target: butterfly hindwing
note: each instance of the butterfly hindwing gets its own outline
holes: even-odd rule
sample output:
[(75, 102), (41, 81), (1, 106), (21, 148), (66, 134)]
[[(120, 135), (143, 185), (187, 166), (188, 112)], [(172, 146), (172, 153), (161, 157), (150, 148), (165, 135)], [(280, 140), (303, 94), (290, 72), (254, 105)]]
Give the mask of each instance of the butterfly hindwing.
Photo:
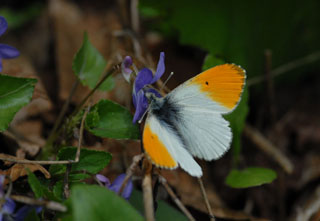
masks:
[(192, 155), (197, 157), (208, 161), (219, 158), (229, 149), (232, 138), (231, 128), (229, 126), (229, 122), (224, 119), (221, 115), (216, 113), (203, 110), (199, 112), (199, 110), (190, 108), (183, 108), (182, 110), (183, 114), (181, 116), (181, 123), (177, 124), (177, 128), (181, 135), (183, 140), (184, 140), (185, 146)]
[(180, 139), (172, 129), (162, 122), (155, 116), (153, 114), (149, 113), (145, 126), (143, 134), (143, 141), (144, 149), (146, 153), (154, 164), (159, 167), (173, 169), (179, 166), (193, 176), (199, 177), (202, 176), (202, 171), (200, 167), (187, 150), (184, 146)]

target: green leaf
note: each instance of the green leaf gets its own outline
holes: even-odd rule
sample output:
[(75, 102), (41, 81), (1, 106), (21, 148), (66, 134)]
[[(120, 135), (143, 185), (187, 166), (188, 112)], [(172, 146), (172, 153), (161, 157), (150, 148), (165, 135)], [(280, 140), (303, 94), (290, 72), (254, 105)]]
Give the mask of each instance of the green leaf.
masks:
[(28, 172), (28, 182), (31, 188), (34, 193), (36, 198), (38, 198), (43, 197), (44, 193), (42, 184), (40, 182), (37, 177), (36, 177), (34, 173), (33, 173), (28, 169), (27, 168)]
[(208, 54), (205, 58), (202, 68), (202, 70), (206, 70), (215, 66), (220, 65), (226, 63), (223, 59), (217, 58), (217, 57), (210, 54)]
[[(91, 176), (85, 173), (82, 173), (82, 171), (86, 171), (88, 173), (95, 174), (97, 173), (107, 166), (111, 159), (111, 154), (103, 151), (99, 151), (83, 148), (82, 148), (80, 153), (80, 157), (79, 162), (71, 165), (70, 175), (69, 176), (69, 180), (71, 181), (82, 180)], [(76, 155), (77, 147), (64, 147), (59, 151), (58, 156), (58, 160), (74, 160)], [(60, 175), (62, 179), (67, 167), (66, 165), (51, 165), (49, 170), (52, 176), (56, 176)]]
[[(139, 9), (151, 8), (160, 14), (149, 22), (152, 29), (161, 30), (163, 35), (167, 29), (175, 33), (174, 37), (178, 39), (180, 43), (200, 47), (210, 52), (211, 54), (223, 56), (229, 62), (239, 64), (246, 68), (249, 77), (260, 75), (263, 73), (264, 64), (263, 66), (264, 57), (263, 52), (267, 49), (272, 50), (272, 66), (276, 67), (319, 50), (320, 46), (319, 42), (320, 34), (319, 25), (320, 13), (317, 13), (320, 3), (317, 1), (310, 1), (301, 8), (298, 2), (286, 0), (280, 2), (276, 0), (262, 1), (214, 1), (210, 0), (194, 1), (174, 0), (176, 1), (166, 0), (159, 1), (139, 0)], [(304, 68), (302, 70), (298, 70), (301, 74), (308, 73), (308, 69)], [(286, 79), (286, 81), (293, 79), (291, 74)], [(160, 27), (167, 26), (166, 30)], [(320, 63), (318, 62), (317, 67), (319, 67)]]
[(53, 192), (54, 196), (58, 198), (59, 199), (63, 199), (63, 182), (62, 180), (57, 182), (56, 182), (54, 186), (53, 187)]
[(15, 29), (20, 28), (24, 25), (29, 23), (33, 20), (40, 15), (45, 5), (38, 2), (34, 2), (29, 4), (30, 6), (23, 7), (23, 9), (19, 10), (12, 10), (11, 8), (7, 7), (1, 7), (0, 10), (0, 15), (6, 18), (6, 19), (8, 23), (9, 29)]
[[(158, 204), (156, 212), (155, 217), (157, 221), (186, 221), (188, 220), (186, 216), (181, 213), (181, 212), (174, 208), (164, 201), (160, 200), (156, 202), (158, 203)], [(141, 192), (134, 189), (129, 200), (129, 201), (133, 206), (135, 208), (141, 213), (144, 213), (143, 198), (143, 196)]]
[(108, 220), (110, 221), (115, 220), (115, 221), (119, 220), (142, 221), (143, 217), (126, 201), (113, 192), (104, 187), (102, 187), (95, 185), (74, 185), (71, 190), (71, 201), (73, 216), (73, 220), (81, 221), (94, 220)]
[[(241, 137), (242, 131), (244, 127), (247, 115), (249, 110), (248, 103), (248, 90), (246, 85), (245, 87), (240, 102), (236, 108), (233, 112), (227, 115), (224, 115), (225, 119), (229, 121), (230, 123), (230, 127), (232, 128), (233, 136), (233, 149), (235, 158), (235, 162), (237, 162), (238, 157), (241, 151)], [(202, 69), (205, 70), (215, 66), (218, 65), (225, 63), (223, 60), (209, 54), (206, 58), (204, 62), (203, 67)]]
[(226, 184), (231, 187), (236, 188), (246, 188), (250, 187), (259, 186), (263, 184), (270, 183), (274, 180), (277, 176), (276, 172), (272, 170), (267, 168), (250, 167), (243, 170), (239, 170), (233, 169), (229, 174), (226, 179)]
[(241, 151), (241, 137), (243, 129), (245, 125), (246, 118), (249, 110), (248, 104), (248, 100), (249, 94), (247, 86), (245, 86), (240, 102), (236, 108), (233, 112), (223, 117), (230, 122), (230, 127), (232, 128), (233, 136), (233, 149), (236, 163), (238, 158)]
[(40, 221), (40, 219), (37, 214), (35, 209), (32, 209), (27, 215), (24, 219), (24, 221)]
[(0, 80), (1, 84), (0, 91), (0, 132), (6, 130), (16, 113), (24, 106), (30, 102), (34, 89), (35, 85), (37, 81), (36, 79), (23, 78), (19, 78), (0, 74)]
[(61, 201), (61, 198), (58, 198), (49, 190), (48, 185), (49, 187), (49, 183), (47, 180), (45, 181), (37, 178), (34, 173), (32, 173), (28, 168), (28, 182), (31, 188), (34, 193), (36, 198), (44, 197), (50, 200), (55, 201)]
[[(73, 61), (72, 68), (74, 72), (78, 77), (83, 85), (87, 86), (92, 89), (93, 89), (101, 78), (101, 76), (105, 68), (107, 63), (99, 52), (89, 41), (87, 33), (85, 33), (83, 43), (81, 47), (75, 56)], [(114, 81), (111, 76), (106, 79), (104, 83), (98, 88), (101, 90), (111, 90), (114, 85)]]
[(140, 135), (139, 126), (138, 124), (133, 124), (132, 121), (133, 118), (131, 113), (126, 109), (120, 105), (108, 100), (102, 100), (92, 107), (86, 119), (86, 129), (92, 133), (97, 136), (106, 138), (123, 139), (139, 139)]

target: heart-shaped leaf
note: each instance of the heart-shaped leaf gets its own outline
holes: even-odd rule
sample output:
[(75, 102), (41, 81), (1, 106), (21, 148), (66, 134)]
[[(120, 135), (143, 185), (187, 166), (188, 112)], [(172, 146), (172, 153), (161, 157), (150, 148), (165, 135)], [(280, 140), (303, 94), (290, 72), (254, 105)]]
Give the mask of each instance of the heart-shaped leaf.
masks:
[(37, 81), (36, 79), (23, 78), (19, 78), (5, 75), (0, 75), (0, 80), (1, 84), (0, 91), (0, 131), (6, 130), (17, 112), (24, 106), (30, 102), (34, 89), (35, 85)]

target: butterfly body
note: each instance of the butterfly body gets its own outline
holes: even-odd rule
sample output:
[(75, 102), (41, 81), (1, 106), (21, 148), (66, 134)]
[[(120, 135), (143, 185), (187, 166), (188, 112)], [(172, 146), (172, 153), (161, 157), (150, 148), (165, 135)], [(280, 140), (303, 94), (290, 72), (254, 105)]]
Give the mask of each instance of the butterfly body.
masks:
[(199, 177), (202, 176), (202, 170), (192, 156), (207, 160), (219, 159), (229, 148), (232, 138), (232, 133), (228, 122), (221, 115), (231, 112), (236, 107), (240, 99), (244, 85), (245, 77), (245, 71), (241, 68), (233, 64), (225, 64), (210, 69), (190, 79), (169, 93), (167, 96), (160, 98), (151, 93), (146, 95), (149, 101), (149, 110), (143, 134), (143, 145), (147, 155), (155, 165), (159, 167), (173, 169), (179, 166), (193, 176)]

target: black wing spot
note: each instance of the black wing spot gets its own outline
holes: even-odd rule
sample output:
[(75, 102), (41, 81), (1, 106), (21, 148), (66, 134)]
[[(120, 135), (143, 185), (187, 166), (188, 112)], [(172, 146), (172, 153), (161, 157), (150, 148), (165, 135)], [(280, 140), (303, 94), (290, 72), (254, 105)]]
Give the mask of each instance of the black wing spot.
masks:
[(209, 82), (207, 81), (204, 83), (207, 85), (209, 85)]

